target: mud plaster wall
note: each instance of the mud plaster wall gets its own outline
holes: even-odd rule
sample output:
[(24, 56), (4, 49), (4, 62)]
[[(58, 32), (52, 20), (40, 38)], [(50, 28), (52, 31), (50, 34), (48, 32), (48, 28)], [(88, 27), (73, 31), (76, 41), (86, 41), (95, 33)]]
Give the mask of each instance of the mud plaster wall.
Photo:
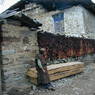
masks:
[(38, 51), (37, 36), (37, 35), (36, 31), (31, 31), (26, 27), (16, 26), (9, 24), (8, 25), (7, 23), (2, 25), (3, 37), (3, 42), (1, 43), (2, 49), (2, 60), (3, 64), (4, 78), (4, 83), (6, 90), (7, 90), (13, 87), (18, 87), (23, 89), (24, 87), (24, 89), (30, 86), (30, 82), (29, 84), (28, 81), (26, 77), (26, 73), (27, 69), (32, 65), (29, 64), (33, 64), (34, 59), (35, 55)]

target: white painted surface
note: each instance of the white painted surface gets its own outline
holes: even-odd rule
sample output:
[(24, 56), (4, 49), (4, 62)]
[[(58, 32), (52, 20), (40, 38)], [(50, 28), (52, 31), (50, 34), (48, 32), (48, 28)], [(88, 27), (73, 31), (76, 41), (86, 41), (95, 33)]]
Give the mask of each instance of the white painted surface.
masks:
[(85, 34), (89, 37), (87, 38), (94, 39), (95, 39), (95, 15), (91, 13), (87, 10), (84, 8), (83, 7), (83, 12), (84, 22)]
[(82, 8), (79, 6), (75, 7), (74, 7), (64, 10), (64, 29), (65, 27), (64, 31), (65, 29), (65, 33), (68, 37), (69, 36), (82, 37), (85, 33), (84, 24), (83, 17)]

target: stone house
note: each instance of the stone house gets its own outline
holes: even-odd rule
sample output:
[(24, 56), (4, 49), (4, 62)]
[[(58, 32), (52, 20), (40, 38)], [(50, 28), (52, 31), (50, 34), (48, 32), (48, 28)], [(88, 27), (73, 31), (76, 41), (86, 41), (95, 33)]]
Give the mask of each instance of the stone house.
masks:
[[(30, 81), (29, 83), (26, 77), (26, 73), (27, 69), (31, 67), (32, 66), (30, 65), (34, 63), (35, 55), (39, 52), (39, 48), (37, 40), (37, 34), (39, 31), (48, 32), (53, 34), (57, 34), (75, 37), (95, 39), (95, 18), (94, 14), (89, 11), (83, 7), (79, 5), (80, 6), (74, 6), (67, 9), (61, 10), (62, 11), (59, 10), (47, 12), (45, 9), (40, 6), (33, 4), (29, 4), (31, 5), (26, 6), (27, 8), (23, 10), (19, 13), (14, 16), (9, 17), (5, 19), (3, 19), (3, 23), (0, 24), (1, 38), (1, 46), (0, 46), (1, 56), (0, 60), (2, 64), (0, 64), (0, 88), (3, 88), (4, 90), (8, 90), (11, 88), (15, 87), (23, 89), (28, 88), (31, 86)], [(37, 23), (36, 21), (37, 21), (42, 24), (42, 26)], [(33, 8), (35, 9), (31, 10), (31, 6)], [(35, 23), (32, 21), (36, 19)], [(40, 29), (36, 29), (38, 28), (39, 25), (40, 27)], [(30, 8), (28, 11), (29, 6)]]
[(1, 83), (0, 88), (2, 85), (3, 90), (7, 90), (13, 87), (25, 88), (29, 87), (29, 85), (26, 78), (26, 74), (25, 74), (28, 68), (30, 68), (31, 64), (32, 64), (35, 57), (35, 54), (39, 52), (37, 40), (37, 28), (42, 25), (41, 24), (37, 22), (34, 22), (33, 19), (31, 19), (24, 15), (20, 16), (17, 16), (9, 17), (3, 20), (3, 23), (2, 21), (0, 26), (1, 31), (0, 40), (1, 44), (0, 59), (1, 57), (0, 64), (0, 73), (1, 71), (0, 80), (1, 80), (0, 83)]
[(41, 13), (38, 9), (37, 11), (39, 12), (32, 15), (28, 10), (28, 12), (24, 12), (31, 18), (33, 18), (38, 20), (38, 21), (42, 23), (42, 30), (44, 30), (44, 31), (56, 34), (60, 34), (68, 36), (78, 37), (82, 37), (91, 39), (95, 39), (95, 31), (94, 26), (95, 28), (94, 24), (95, 26), (95, 14), (90, 12), (90, 11), (84, 8), (83, 6), (79, 5), (78, 6), (74, 6), (63, 10), (61, 11), (55, 11), (49, 12), (45, 12), (45, 10), (42, 10)]

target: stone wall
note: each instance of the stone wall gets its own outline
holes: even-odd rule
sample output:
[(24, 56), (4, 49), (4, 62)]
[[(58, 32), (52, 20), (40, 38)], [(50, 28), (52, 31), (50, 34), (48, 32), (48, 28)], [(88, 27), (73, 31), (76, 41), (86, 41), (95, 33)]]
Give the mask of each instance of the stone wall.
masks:
[(1, 82), (1, 67), (0, 69), (0, 95), (1, 95), (2, 91)]
[[(94, 26), (95, 28), (95, 22), (94, 18), (95, 18), (93, 14), (91, 13), (86, 9), (81, 6), (74, 6), (70, 8), (66, 9), (65, 9), (62, 11), (57, 11), (57, 10), (55, 11), (47, 12), (42, 6), (34, 4), (30, 4), (32, 10), (34, 7), (34, 10), (25, 11), (24, 13), (31, 18), (33, 18), (40, 22), (41, 23), (42, 23), (41, 31), (42, 30), (46, 31), (52, 33), (53, 33), (57, 34), (56, 33), (60, 34), (64, 35), (64, 34), (68, 36), (80, 37), (91, 38), (95, 38), (95, 35), (92, 34), (95, 34), (94, 29), (95, 31)], [(59, 26), (58, 27), (60, 26), (64, 28), (62, 32), (61, 30), (61, 33), (58, 32), (60, 31), (56, 32), (56, 30), (55, 23), (53, 18), (53, 14), (54, 15), (62, 13), (61, 14), (63, 13), (64, 14), (64, 18), (63, 21), (60, 22), (60, 24), (58, 23)]]
[(64, 10), (64, 26), (65, 30), (64, 28), (65, 32), (65, 35), (69, 36), (73, 36), (78, 37), (87, 36), (85, 34), (84, 23), (83, 16), (83, 12), (81, 11), (83, 11), (81, 7), (79, 6), (74, 6), (74, 7), (67, 9)]
[(33, 19), (37, 19), (35, 20), (39, 22), (42, 24), (41, 30), (46, 31), (52, 33), (54, 33), (55, 29), (54, 31), (54, 21), (51, 14), (50, 13), (46, 13), (42, 8), (40, 9), (38, 8), (36, 9), (32, 11), (33, 10), (27, 11), (24, 13), (29, 17)]
[(93, 14), (86, 9), (81, 6), (74, 6), (74, 7), (67, 9), (64, 10), (64, 21), (65, 35), (69, 36), (84, 37), (92, 39), (95, 39), (95, 18), (94, 14)]
[(83, 12), (84, 20), (84, 24), (85, 32), (88, 37), (88, 38), (93, 39), (95, 39), (95, 15), (91, 13), (87, 10), (84, 8), (83, 7)]
[[(1, 51), (0, 52), (0, 95), (2, 95), (2, 81), (1, 83), (2, 79), (1, 80), (2, 73), (1, 75), (2, 67), (2, 56)], [(2, 34), (1, 29), (1, 21), (0, 24), (0, 44), (1, 42), (1, 38)], [(1, 45), (0, 46), (0, 50), (1, 50)]]
[(2, 25), (3, 37), (3, 42), (1, 43), (2, 49), (2, 54), (3, 58), (2, 59), (3, 63), (4, 79), (5, 87), (7, 90), (13, 87), (25, 88), (30, 86), (26, 77), (26, 73), (27, 69), (31, 66), (31, 63), (33, 66), (34, 61), (33, 63), (35, 55), (38, 51), (37, 36), (37, 32), (35, 31), (31, 31), (26, 27), (13, 25), (5, 23), (5, 24)]

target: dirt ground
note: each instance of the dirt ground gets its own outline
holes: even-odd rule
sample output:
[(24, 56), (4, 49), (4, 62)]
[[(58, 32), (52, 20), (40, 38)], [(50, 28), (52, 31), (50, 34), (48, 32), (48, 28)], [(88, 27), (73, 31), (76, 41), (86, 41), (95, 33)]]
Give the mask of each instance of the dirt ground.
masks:
[[(34, 91), (34, 95), (95, 95), (95, 64), (93, 63), (90, 64), (86, 66), (85, 67), (84, 72), (80, 74), (66, 78), (53, 82), (52, 83), (55, 88), (55, 91), (43, 90), (36, 90)], [(31, 95), (33, 94), (31, 90), (30, 95)]]
[[(76, 75), (61, 79), (54, 82), (52, 82), (52, 84), (55, 88), (55, 91), (46, 90), (42, 89), (37, 89), (37, 88), (34, 90), (32, 90), (26, 93), (20, 94), (22, 93), (18, 94), (15, 93), (15, 95), (95, 95), (95, 63), (90, 63), (90, 64), (85, 66), (84, 72)], [(9, 94), (12, 95), (12, 94), (13, 93)]]

